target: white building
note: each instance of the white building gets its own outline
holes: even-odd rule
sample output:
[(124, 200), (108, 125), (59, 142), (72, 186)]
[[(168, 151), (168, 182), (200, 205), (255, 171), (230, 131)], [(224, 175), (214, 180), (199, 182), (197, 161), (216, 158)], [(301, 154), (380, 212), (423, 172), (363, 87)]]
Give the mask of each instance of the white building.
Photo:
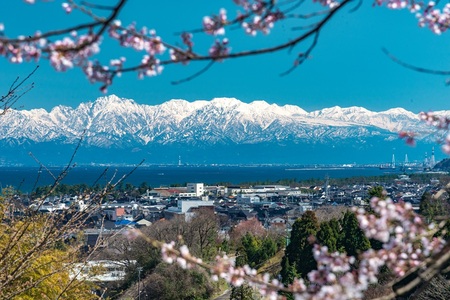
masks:
[(261, 201), (259, 196), (258, 196), (255, 194), (238, 194), (237, 197), (237, 203), (240, 204), (245, 204), (258, 203)]
[(187, 193), (191, 193), (195, 194), (196, 197), (199, 197), (203, 195), (204, 193), (204, 184), (202, 183), (187, 183)]
[(170, 219), (172, 217), (176, 215), (184, 215), (186, 220), (188, 220), (194, 215), (196, 210), (198, 209), (205, 208), (205, 207), (214, 210), (214, 202), (212, 201), (194, 200), (178, 200), (177, 203), (177, 207), (169, 207), (165, 212), (165, 214), (166, 218)]
[(313, 211), (314, 209), (313, 205), (312, 205), (308, 203), (299, 203), (299, 210), (302, 214), (303, 213), (307, 211)]
[(95, 261), (88, 261), (84, 263), (79, 263), (71, 265), (70, 274), (71, 279), (75, 278), (79, 280), (86, 280), (94, 282), (104, 282), (119, 281), (124, 279), (126, 274), (126, 266), (130, 263), (135, 264), (137, 261), (126, 261), (99, 260)]

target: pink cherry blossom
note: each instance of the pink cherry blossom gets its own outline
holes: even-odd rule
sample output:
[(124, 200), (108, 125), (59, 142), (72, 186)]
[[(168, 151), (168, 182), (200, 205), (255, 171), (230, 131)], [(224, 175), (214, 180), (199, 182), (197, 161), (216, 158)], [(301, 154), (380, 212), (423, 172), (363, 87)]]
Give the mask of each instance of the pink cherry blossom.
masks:
[(207, 16), (206, 15), (203, 19), (203, 28), (206, 33), (213, 35), (221, 35), (225, 34), (225, 30), (224, 27), (227, 23), (227, 19), (226, 10), (222, 8), (223, 9), (220, 9), (219, 15)]
[(220, 40), (216, 40), (209, 50), (209, 55), (213, 58), (214, 58), (218, 61), (222, 61), (224, 56), (228, 55), (230, 53), (231, 49), (228, 45), (228, 40), (229, 39), (225, 38), (221, 41)]
[(71, 5), (65, 2), (63, 4), (62, 2), (62, 7), (67, 14), (71, 13), (73, 9)]

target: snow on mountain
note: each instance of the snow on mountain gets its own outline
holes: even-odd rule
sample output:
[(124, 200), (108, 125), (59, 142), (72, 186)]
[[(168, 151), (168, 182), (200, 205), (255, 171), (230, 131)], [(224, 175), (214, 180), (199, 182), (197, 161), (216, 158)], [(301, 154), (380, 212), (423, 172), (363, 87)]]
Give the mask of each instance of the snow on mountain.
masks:
[(403, 130), (411, 130), (411, 128), (423, 127), (423, 124), (419, 124), (419, 119), (417, 115), (402, 108), (395, 108), (380, 112), (373, 112), (361, 107), (355, 107), (343, 108), (336, 106), (331, 108), (327, 108), (317, 111), (312, 112), (308, 115), (314, 118), (321, 119), (340, 120), (355, 125), (367, 125), (379, 128), (392, 132), (397, 132)]
[(415, 114), (400, 108), (396, 108), (381, 112), (373, 112), (361, 107), (342, 108), (337, 106), (307, 113), (299, 106), (270, 104), (262, 100), (246, 103), (234, 98), (216, 98), (210, 101), (201, 100), (190, 102), (180, 99), (174, 99), (155, 106), (139, 104), (132, 100), (110, 95), (91, 102), (82, 103), (77, 107), (57, 106), (49, 112), (42, 109), (11, 111), (0, 118), (0, 141), (22, 142), (28, 140), (35, 142), (44, 142), (59, 141), (63, 143), (74, 143), (86, 129), (85, 140), (88, 145), (103, 147), (133, 147), (137, 145), (147, 145), (152, 143), (165, 144), (225, 144), (229, 143), (240, 144), (252, 144), (264, 142), (303, 141), (324, 141), (328, 139), (344, 139), (349, 137), (363, 139), (369, 136), (391, 136), (402, 130), (412, 130), (421, 131), (424, 126)]

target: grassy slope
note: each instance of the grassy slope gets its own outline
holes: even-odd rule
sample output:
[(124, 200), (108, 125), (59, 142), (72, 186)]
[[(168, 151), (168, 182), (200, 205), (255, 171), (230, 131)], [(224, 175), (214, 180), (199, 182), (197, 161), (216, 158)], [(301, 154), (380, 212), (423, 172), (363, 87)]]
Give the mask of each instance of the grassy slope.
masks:
[(271, 258), (267, 261), (258, 269), (258, 273), (269, 273), (271, 276), (276, 277), (280, 273), (281, 269), (281, 261), (284, 255), (284, 250), (280, 250), (282, 251), (277, 252), (275, 256)]

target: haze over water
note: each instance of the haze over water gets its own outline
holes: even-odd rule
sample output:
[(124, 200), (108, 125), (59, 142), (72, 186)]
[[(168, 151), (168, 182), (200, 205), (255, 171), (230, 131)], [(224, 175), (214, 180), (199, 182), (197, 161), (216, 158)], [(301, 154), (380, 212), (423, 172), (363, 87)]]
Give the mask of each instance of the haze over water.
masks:
[[(337, 178), (342, 178), (360, 176), (376, 176), (386, 174), (386, 170), (381, 170), (377, 168), (301, 168), (294, 166), (146, 166), (137, 168), (124, 182), (137, 186), (143, 182), (145, 182), (152, 187), (168, 186), (172, 184), (179, 184), (183, 185), (188, 182), (202, 182), (206, 184), (226, 183), (233, 184), (261, 181), (276, 181), (282, 179), (294, 179), (299, 180), (314, 179)], [(0, 172), (0, 181), (1, 187), (12, 186), (24, 192), (30, 192), (37, 181), (36, 186), (42, 186), (51, 184), (55, 181), (47, 171), (42, 170), (38, 179), (39, 168), (13, 167), (1, 167)], [(92, 186), (107, 167), (74, 167), (61, 183), (70, 184), (77, 184), (84, 183)], [(97, 182), (101, 185), (105, 185), (112, 177), (117, 169), (114, 182), (131, 171), (132, 167), (109, 167), (107, 173)], [(51, 172), (57, 177), (63, 168), (50, 168)]]

